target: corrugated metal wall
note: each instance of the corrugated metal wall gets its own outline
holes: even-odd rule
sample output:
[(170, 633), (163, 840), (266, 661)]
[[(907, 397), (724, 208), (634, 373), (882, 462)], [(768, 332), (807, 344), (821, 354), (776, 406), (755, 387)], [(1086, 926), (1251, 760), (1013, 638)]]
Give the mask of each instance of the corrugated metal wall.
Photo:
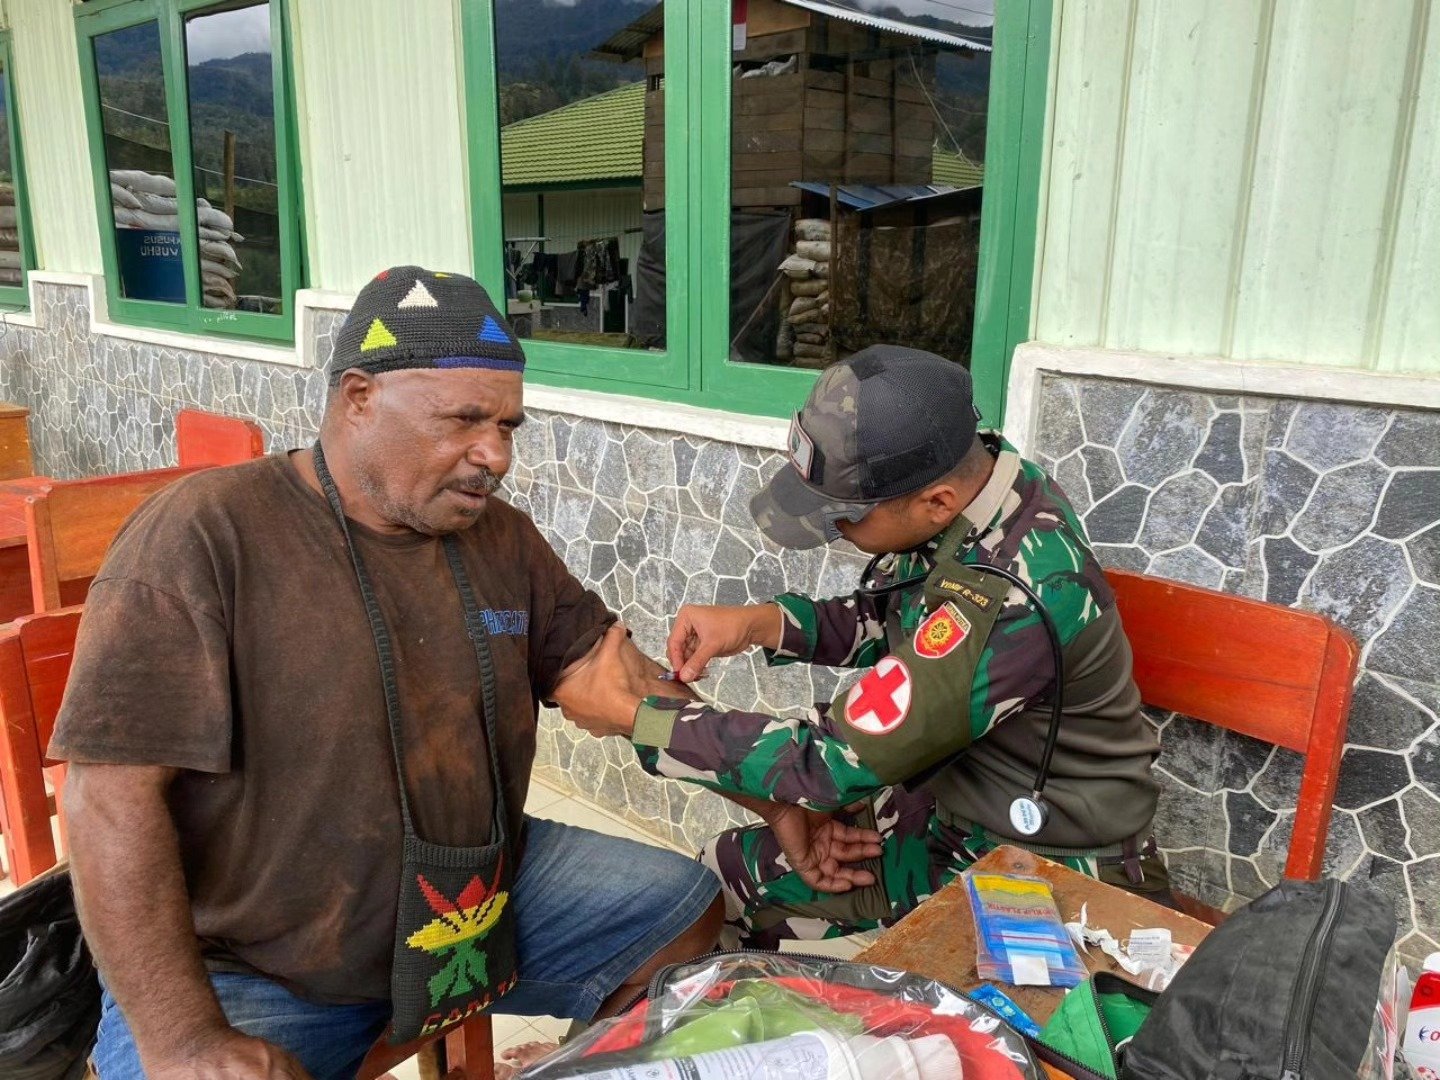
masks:
[(4, 0), (4, 12), (11, 31), (20, 127), (39, 266), (49, 269), (94, 273), (103, 273), (87, 144), (75, 29), (70, 0)]
[(438, 269), (468, 270), (472, 262), (466, 183), (458, 13), (452, 0), (296, 0), (291, 7), (311, 283), (318, 287), (353, 293), (383, 266), (412, 262)]
[(1429, 0), (1209, 0), (1203, 4), (1112, 0), (1063, 0), (1057, 7), (1055, 75), (1035, 312), (1037, 338), (1056, 343), (1359, 367), (1388, 372), (1440, 372), (1440, 23)]
[[(641, 189), (636, 188), (560, 191), (545, 194), (544, 234), (548, 239), (546, 251), (563, 252), (574, 250), (579, 240), (614, 236), (618, 239), (621, 257), (630, 260), (632, 271), (641, 245), (641, 232), (625, 232), (642, 228), (643, 212)], [(538, 196), (531, 193), (505, 195), (503, 200), (506, 235), (511, 237), (540, 235)]]

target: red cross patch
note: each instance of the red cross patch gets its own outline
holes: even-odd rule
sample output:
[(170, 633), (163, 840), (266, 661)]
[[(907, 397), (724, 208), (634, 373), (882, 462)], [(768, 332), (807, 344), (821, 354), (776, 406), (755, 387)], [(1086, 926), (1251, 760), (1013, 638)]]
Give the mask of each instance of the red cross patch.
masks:
[(853, 687), (848, 696), (845, 709), (845, 720), (857, 730), (870, 735), (882, 735), (892, 732), (900, 726), (908, 715), (912, 694), (912, 677), (904, 662), (892, 655), (881, 659), (873, 669)]

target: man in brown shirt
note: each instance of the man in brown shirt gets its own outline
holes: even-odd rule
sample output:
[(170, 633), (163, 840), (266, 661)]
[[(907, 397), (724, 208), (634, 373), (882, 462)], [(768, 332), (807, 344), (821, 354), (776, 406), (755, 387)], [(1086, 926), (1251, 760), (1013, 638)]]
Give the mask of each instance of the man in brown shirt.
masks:
[[(524, 816), (539, 700), (555, 700), (580, 715), (587, 704), (566, 699), (567, 679), (601, 649), (624, 656), (630, 691), (663, 690), (600, 600), (573, 578), (525, 515), (492, 497), (511, 461), (513, 431), (522, 421), (522, 352), (483, 290), (469, 278), (402, 267), (385, 272), (363, 290), (336, 343), (322, 449), (291, 452), (181, 480), (151, 501), (124, 527), (89, 595), (71, 680), (50, 753), (71, 763), (66, 800), (77, 900), (107, 992), (95, 1059), (101, 1079), (349, 1077), (390, 1019), (396, 958), (436, 944), (424, 931), (396, 942), (402, 883), (402, 782), (417, 838), (468, 853), (499, 837), (501, 862), (519, 866), (500, 902), (515, 914), (511, 954), (493, 947), (500, 923), (432, 951), (472, 963), (459, 982), (492, 983), (484, 999), (494, 1011), (590, 1018), (625, 1002), (659, 965), (706, 951), (719, 931), (718, 882), (682, 855)], [(392, 654), (398, 731), (393, 748), (378, 641), (358, 580), (363, 565)], [(439, 933), (488, 909), (429, 888)], [(457, 584), (462, 574), (474, 591), (473, 622), (491, 657), (490, 696)], [(330, 475), (344, 525), (324, 490)], [(509, 956), (516, 982), (497, 973)]]

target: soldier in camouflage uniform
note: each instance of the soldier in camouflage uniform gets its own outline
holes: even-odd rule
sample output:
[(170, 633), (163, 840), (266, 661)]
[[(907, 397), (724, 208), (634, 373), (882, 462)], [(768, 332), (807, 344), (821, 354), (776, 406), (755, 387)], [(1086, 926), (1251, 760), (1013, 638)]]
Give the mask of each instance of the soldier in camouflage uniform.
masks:
[[(879, 831), (882, 853), (827, 893), (807, 883), (766, 825), (733, 830), (712, 839), (701, 856), (724, 881), (729, 922), (748, 946), (776, 947), (780, 939), (836, 936), (891, 923), (999, 843), (1015, 843), (1157, 899), (1168, 897), (1167, 880), (1149, 837), (1158, 788), (1150, 774), (1159, 739), (1143, 717), (1113, 596), (1067, 497), (1047, 474), (994, 433), (978, 433), (968, 372), (955, 363), (911, 350), (877, 345), (827, 369), (791, 427), (790, 463), (751, 504), (760, 528), (781, 546), (804, 549), (844, 536), (869, 553), (899, 552), (880, 559), (872, 587), (825, 601), (788, 593), (763, 606), (683, 608), (670, 638), (670, 661), (683, 683), (697, 677), (709, 659), (760, 644), (772, 665), (799, 662), (870, 669), (852, 688), (800, 718), (721, 710), (698, 701), (648, 699), (637, 708), (630, 736), (643, 767), (658, 776), (688, 780), (728, 795), (802, 805)], [(1011, 570), (1037, 594), (1057, 626), (1064, 657), (1064, 717), (1045, 792), (1049, 820), (1034, 837), (1022, 837), (1011, 822), (1011, 800), (1031, 793), (1049, 722), (1054, 663), (1048, 635), (1036, 608), (1009, 581), (975, 569), (980, 562)]]

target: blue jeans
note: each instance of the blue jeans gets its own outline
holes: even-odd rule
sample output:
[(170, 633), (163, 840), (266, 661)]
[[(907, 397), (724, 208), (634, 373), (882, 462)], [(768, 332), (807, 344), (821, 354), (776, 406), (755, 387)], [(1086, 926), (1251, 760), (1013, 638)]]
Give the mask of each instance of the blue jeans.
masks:
[[(510, 1015), (543, 1015), (588, 1020), (627, 977), (699, 919), (719, 891), (719, 880), (692, 859), (654, 846), (611, 837), (543, 819), (527, 818), (526, 846), (514, 890), (520, 982), (490, 1011)], [(238, 1030), (278, 1045), (299, 1059), (315, 1080), (349, 1080), (389, 1020), (389, 1001), (329, 1006), (306, 1001), (261, 975), (214, 973), (210, 978), (228, 1020)], [(119, 1006), (106, 990), (93, 1062), (101, 1080), (144, 1080), (133, 1038)]]

